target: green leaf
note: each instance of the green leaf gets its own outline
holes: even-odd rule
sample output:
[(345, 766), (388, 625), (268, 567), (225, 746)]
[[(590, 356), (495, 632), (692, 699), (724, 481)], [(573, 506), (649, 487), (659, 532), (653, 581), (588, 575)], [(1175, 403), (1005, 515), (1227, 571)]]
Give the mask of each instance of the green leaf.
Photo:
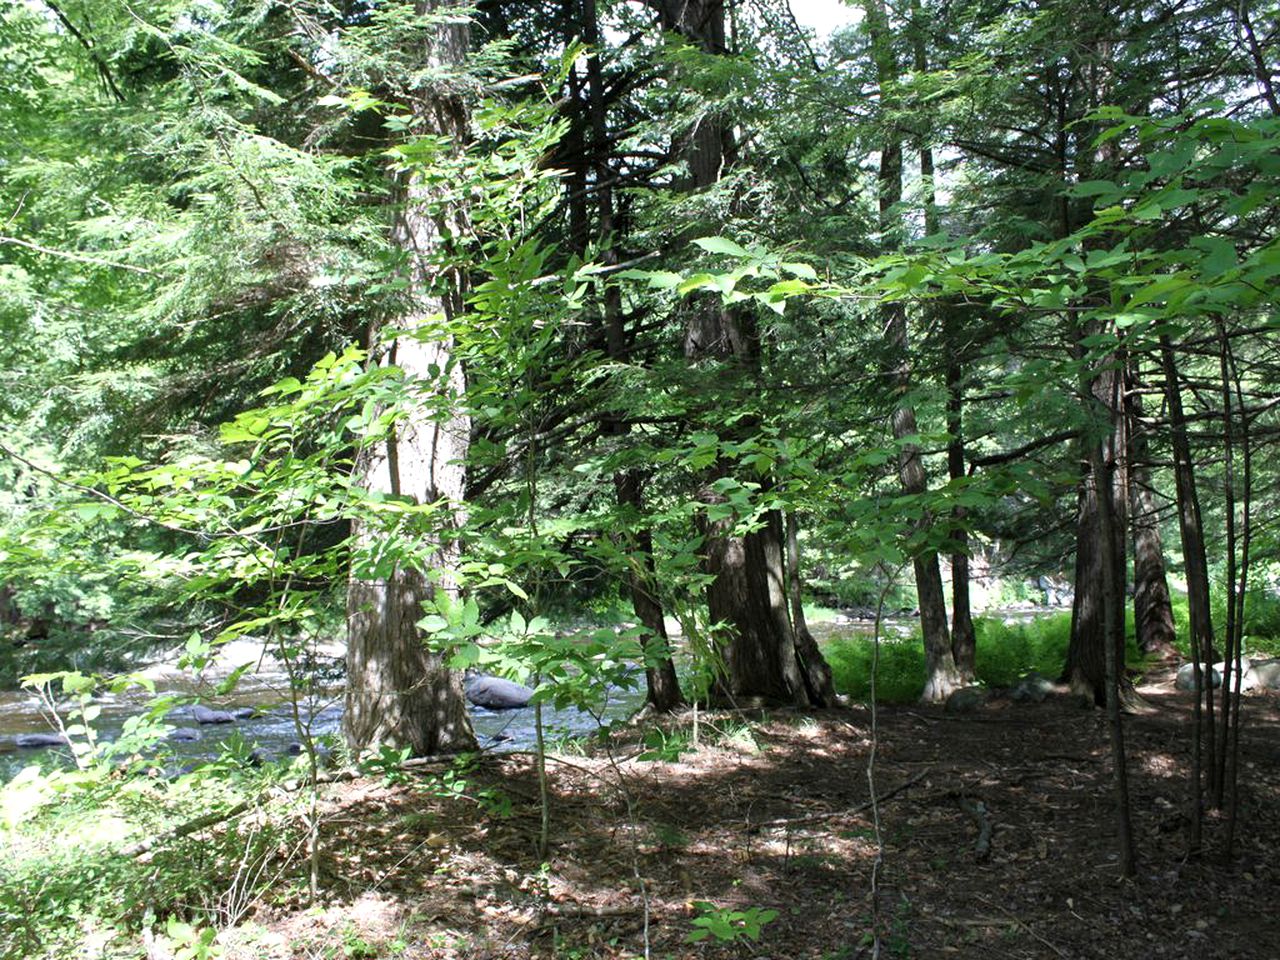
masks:
[(707, 252), (726, 255), (737, 258), (747, 258), (751, 256), (747, 250), (733, 240), (719, 236), (696, 238), (692, 242)]
[(1105, 180), (1087, 180), (1073, 185), (1068, 191), (1072, 196), (1085, 198), (1090, 197), (1112, 197), (1119, 194), (1120, 190), (1113, 182)]
[(1205, 277), (1218, 277), (1239, 266), (1234, 245), (1220, 237), (1196, 237), (1191, 240), (1192, 245), (1204, 253), (1201, 263), (1201, 271)]

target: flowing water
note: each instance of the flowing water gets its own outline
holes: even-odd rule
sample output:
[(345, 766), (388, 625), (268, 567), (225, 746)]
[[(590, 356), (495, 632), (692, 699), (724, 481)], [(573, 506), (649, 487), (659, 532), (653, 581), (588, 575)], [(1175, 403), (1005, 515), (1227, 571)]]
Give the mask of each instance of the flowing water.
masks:
[[(213, 759), (228, 749), (274, 760), (297, 752), (300, 741), (299, 723), (314, 737), (340, 733), (342, 710), (340, 687), (294, 707), (280, 678), (245, 678), (232, 697), (200, 700), (214, 710), (253, 712), (230, 723), (200, 724), (195, 721), (193, 705), (187, 704), (170, 709), (164, 720), (177, 731), (165, 742), (175, 768), (201, 760)], [(7, 781), (20, 769), (39, 758), (53, 760), (59, 756), (70, 762), (70, 751), (64, 747), (23, 748), (17, 744), (20, 737), (31, 734), (57, 734), (48, 712), (30, 691), (0, 691), (0, 782)], [(472, 722), (481, 748), (502, 751), (528, 749), (536, 742), (534, 707), (500, 711), (471, 707)], [(147, 712), (154, 697), (142, 691), (94, 698), (101, 711), (93, 726), (99, 741), (115, 741), (128, 718)], [(544, 733), (549, 741), (589, 735), (599, 730), (599, 721), (590, 713), (571, 708), (559, 709), (543, 706)], [(611, 689), (601, 717), (605, 723), (627, 718), (644, 704), (643, 682), (638, 690)], [(191, 683), (158, 684), (156, 695), (172, 694), (189, 700), (201, 693)]]
[[(199, 686), (173, 671), (159, 670), (156, 695), (172, 694), (188, 702), (170, 711), (164, 721), (180, 732), (167, 742), (176, 766), (215, 757), (228, 748), (275, 759), (296, 751), (300, 739), (299, 722), (315, 737), (339, 733), (342, 711), (340, 684), (295, 710), (284, 674), (269, 669), (245, 676), (232, 697), (210, 697), (211, 686)], [(49, 714), (30, 691), (0, 691), (0, 783), (37, 758), (71, 760), (66, 747), (20, 748), (17, 739), (23, 735), (56, 733)], [(500, 711), (471, 707), (473, 726), (482, 749), (508, 751), (532, 748), (536, 737), (533, 707)], [(92, 726), (102, 741), (114, 741), (128, 718), (146, 712), (155, 696), (137, 689), (120, 694), (105, 694), (95, 700), (102, 712)], [(548, 740), (589, 735), (597, 731), (600, 723), (594, 715), (571, 708), (557, 710), (549, 705), (544, 706), (544, 725)], [(642, 707), (645, 697), (642, 679), (635, 690), (612, 689), (600, 718), (606, 723), (624, 719)], [(840, 619), (811, 626), (820, 642), (837, 635), (873, 634), (873, 623), (863, 620)], [(197, 724), (191, 703), (196, 699), (214, 709), (254, 712), (227, 724)], [(881, 622), (881, 635), (888, 642), (906, 640), (918, 627), (918, 621), (897, 615)], [(1011, 622), (1060, 611), (1041, 608), (1033, 610), (988, 611)]]

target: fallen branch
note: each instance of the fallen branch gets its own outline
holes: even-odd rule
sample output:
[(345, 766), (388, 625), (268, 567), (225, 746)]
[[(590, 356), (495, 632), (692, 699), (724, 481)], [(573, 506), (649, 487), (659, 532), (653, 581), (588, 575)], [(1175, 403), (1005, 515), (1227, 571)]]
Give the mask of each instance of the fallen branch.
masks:
[(972, 819), (978, 827), (979, 832), (975, 847), (976, 858), (980, 861), (984, 861), (990, 856), (991, 846), (992, 825), (985, 804), (980, 800), (974, 800), (962, 795), (957, 798), (959, 809)]
[(979, 896), (980, 901), (999, 910), (1007, 916), (1014, 925), (1025, 931), (1037, 940), (1049, 948), (1059, 957), (1067, 957), (1066, 952), (1037, 932), (1029, 925), (1006, 907)]
[(825, 813), (791, 818), (781, 818), (748, 825), (748, 831), (754, 833), (766, 829), (824, 822), (842, 815), (855, 815), (870, 809), (875, 805), (883, 803), (906, 790), (924, 778), (929, 771), (926, 769), (919, 772), (897, 786), (886, 791), (875, 798), (850, 809), (830, 811)]
[(258, 801), (264, 798), (262, 794), (252, 799), (243, 801), (225, 810), (209, 813), (180, 825), (160, 836), (148, 838), (124, 850), (123, 855), (132, 859), (144, 855), (163, 843), (187, 836), (237, 816), (255, 807)]
[(559, 919), (598, 918), (633, 915), (642, 912), (643, 908), (642, 904), (623, 904), (594, 906), (577, 903), (552, 903), (545, 906), (543, 910), (544, 917)]

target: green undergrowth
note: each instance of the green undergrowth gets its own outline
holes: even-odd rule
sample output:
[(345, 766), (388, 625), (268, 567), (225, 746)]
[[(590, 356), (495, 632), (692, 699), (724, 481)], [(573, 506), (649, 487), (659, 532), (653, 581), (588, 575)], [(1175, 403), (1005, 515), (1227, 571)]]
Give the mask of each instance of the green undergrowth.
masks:
[[(1243, 629), (1245, 655), (1256, 658), (1280, 657), (1280, 597), (1265, 589), (1252, 589), (1247, 593)], [(1186, 594), (1175, 594), (1172, 603), (1177, 638), (1176, 645), (1179, 654), (1185, 659), (1190, 657), (1190, 620)], [(1221, 590), (1217, 589), (1212, 598), (1214, 631), (1219, 647), (1226, 630), (1226, 615)]]
[[(976, 645), (976, 668), (979, 682), (989, 687), (1007, 687), (1032, 670), (1055, 680), (1063, 670), (1070, 638), (1071, 614), (1067, 611), (1011, 622), (995, 617), (975, 617)], [(910, 702), (919, 698), (925, 682), (925, 659), (919, 629), (906, 636), (890, 634), (881, 639), (876, 698), (884, 702)], [(859, 701), (871, 697), (871, 672), (874, 650), (872, 638), (864, 634), (837, 635), (824, 645), (824, 653), (831, 665), (837, 690)], [(1245, 617), (1245, 654), (1255, 657), (1280, 657), (1280, 600), (1259, 590), (1250, 594)], [(1173, 610), (1179, 653), (1185, 658), (1189, 652), (1189, 624), (1186, 596), (1174, 595)], [(1127, 667), (1138, 671), (1147, 665), (1136, 644), (1132, 609), (1126, 611)], [(1226, 619), (1221, 609), (1215, 611), (1215, 628), (1222, 637)]]
[[(1007, 687), (1032, 670), (1055, 680), (1062, 672), (1069, 643), (1071, 617), (1069, 611), (1036, 617), (1030, 620), (1008, 622), (996, 617), (975, 617), (976, 649), (975, 659), (978, 681), (989, 687)], [(923, 691), (925, 679), (925, 660), (921, 635), (918, 629), (909, 635), (891, 635), (881, 639), (875, 696), (882, 702), (901, 703), (916, 701)], [(875, 650), (873, 638), (864, 634), (835, 636), (823, 649), (832, 668), (836, 689), (856, 700), (868, 700), (871, 695), (871, 673)], [(1130, 665), (1140, 665), (1142, 660), (1134, 645), (1132, 616), (1127, 623), (1129, 645), (1128, 658)]]
[[(172, 778), (105, 774), (98, 771), (42, 772), (34, 767), (0, 789), (0, 958), (137, 957), (140, 931), (156, 928), (178, 956), (202, 957), (197, 941), (207, 929), (234, 919), (270, 881), (299, 872), (300, 831), (286, 804), (253, 812), (188, 836), (171, 836), (176, 827), (261, 794), (267, 783), (259, 774), (243, 775), (216, 769)], [(164, 837), (169, 839), (144, 851), (147, 841)]]

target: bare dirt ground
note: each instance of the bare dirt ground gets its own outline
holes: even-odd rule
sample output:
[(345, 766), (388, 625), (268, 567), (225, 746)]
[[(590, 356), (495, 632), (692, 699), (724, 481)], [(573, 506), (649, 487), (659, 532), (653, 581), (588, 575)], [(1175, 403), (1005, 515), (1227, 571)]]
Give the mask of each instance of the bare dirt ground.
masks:
[[(442, 799), (439, 778), (417, 777), (396, 785), (367, 779), (334, 787), (325, 802), (322, 907), (303, 908), (285, 895), (228, 938), (228, 957), (597, 958), (850, 958), (874, 956), (876, 932), (881, 957), (1104, 958), (1280, 958), (1276, 866), (1280, 845), (1280, 700), (1273, 694), (1247, 697), (1241, 749), (1239, 828), (1231, 864), (1221, 863), (1225, 817), (1208, 812), (1201, 855), (1187, 855), (1190, 697), (1173, 692), (1168, 674), (1140, 689), (1154, 710), (1126, 719), (1138, 869), (1136, 880), (1120, 880), (1115, 852), (1112, 776), (1104, 717), (1062, 695), (1025, 706), (1000, 699), (962, 716), (932, 707), (880, 707), (874, 779), (878, 807), (870, 806), (871, 714), (862, 708), (806, 716), (776, 712), (763, 719), (721, 714), (700, 718), (700, 746), (672, 762), (628, 760), (642, 748), (623, 740), (609, 756), (559, 757), (549, 762), (551, 843), (545, 862), (538, 855), (538, 787), (532, 757), (491, 757), (466, 774), (468, 799)], [(687, 942), (712, 910), (738, 914), (736, 940)], [(766, 910), (778, 912), (751, 940), (743, 926)], [(505, 816), (477, 795), (487, 789), (511, 805)], [(884, 857), (877, 869), (876, 812)], [(980, 849), (984, 826), (990, 828), (989, 850)]]

